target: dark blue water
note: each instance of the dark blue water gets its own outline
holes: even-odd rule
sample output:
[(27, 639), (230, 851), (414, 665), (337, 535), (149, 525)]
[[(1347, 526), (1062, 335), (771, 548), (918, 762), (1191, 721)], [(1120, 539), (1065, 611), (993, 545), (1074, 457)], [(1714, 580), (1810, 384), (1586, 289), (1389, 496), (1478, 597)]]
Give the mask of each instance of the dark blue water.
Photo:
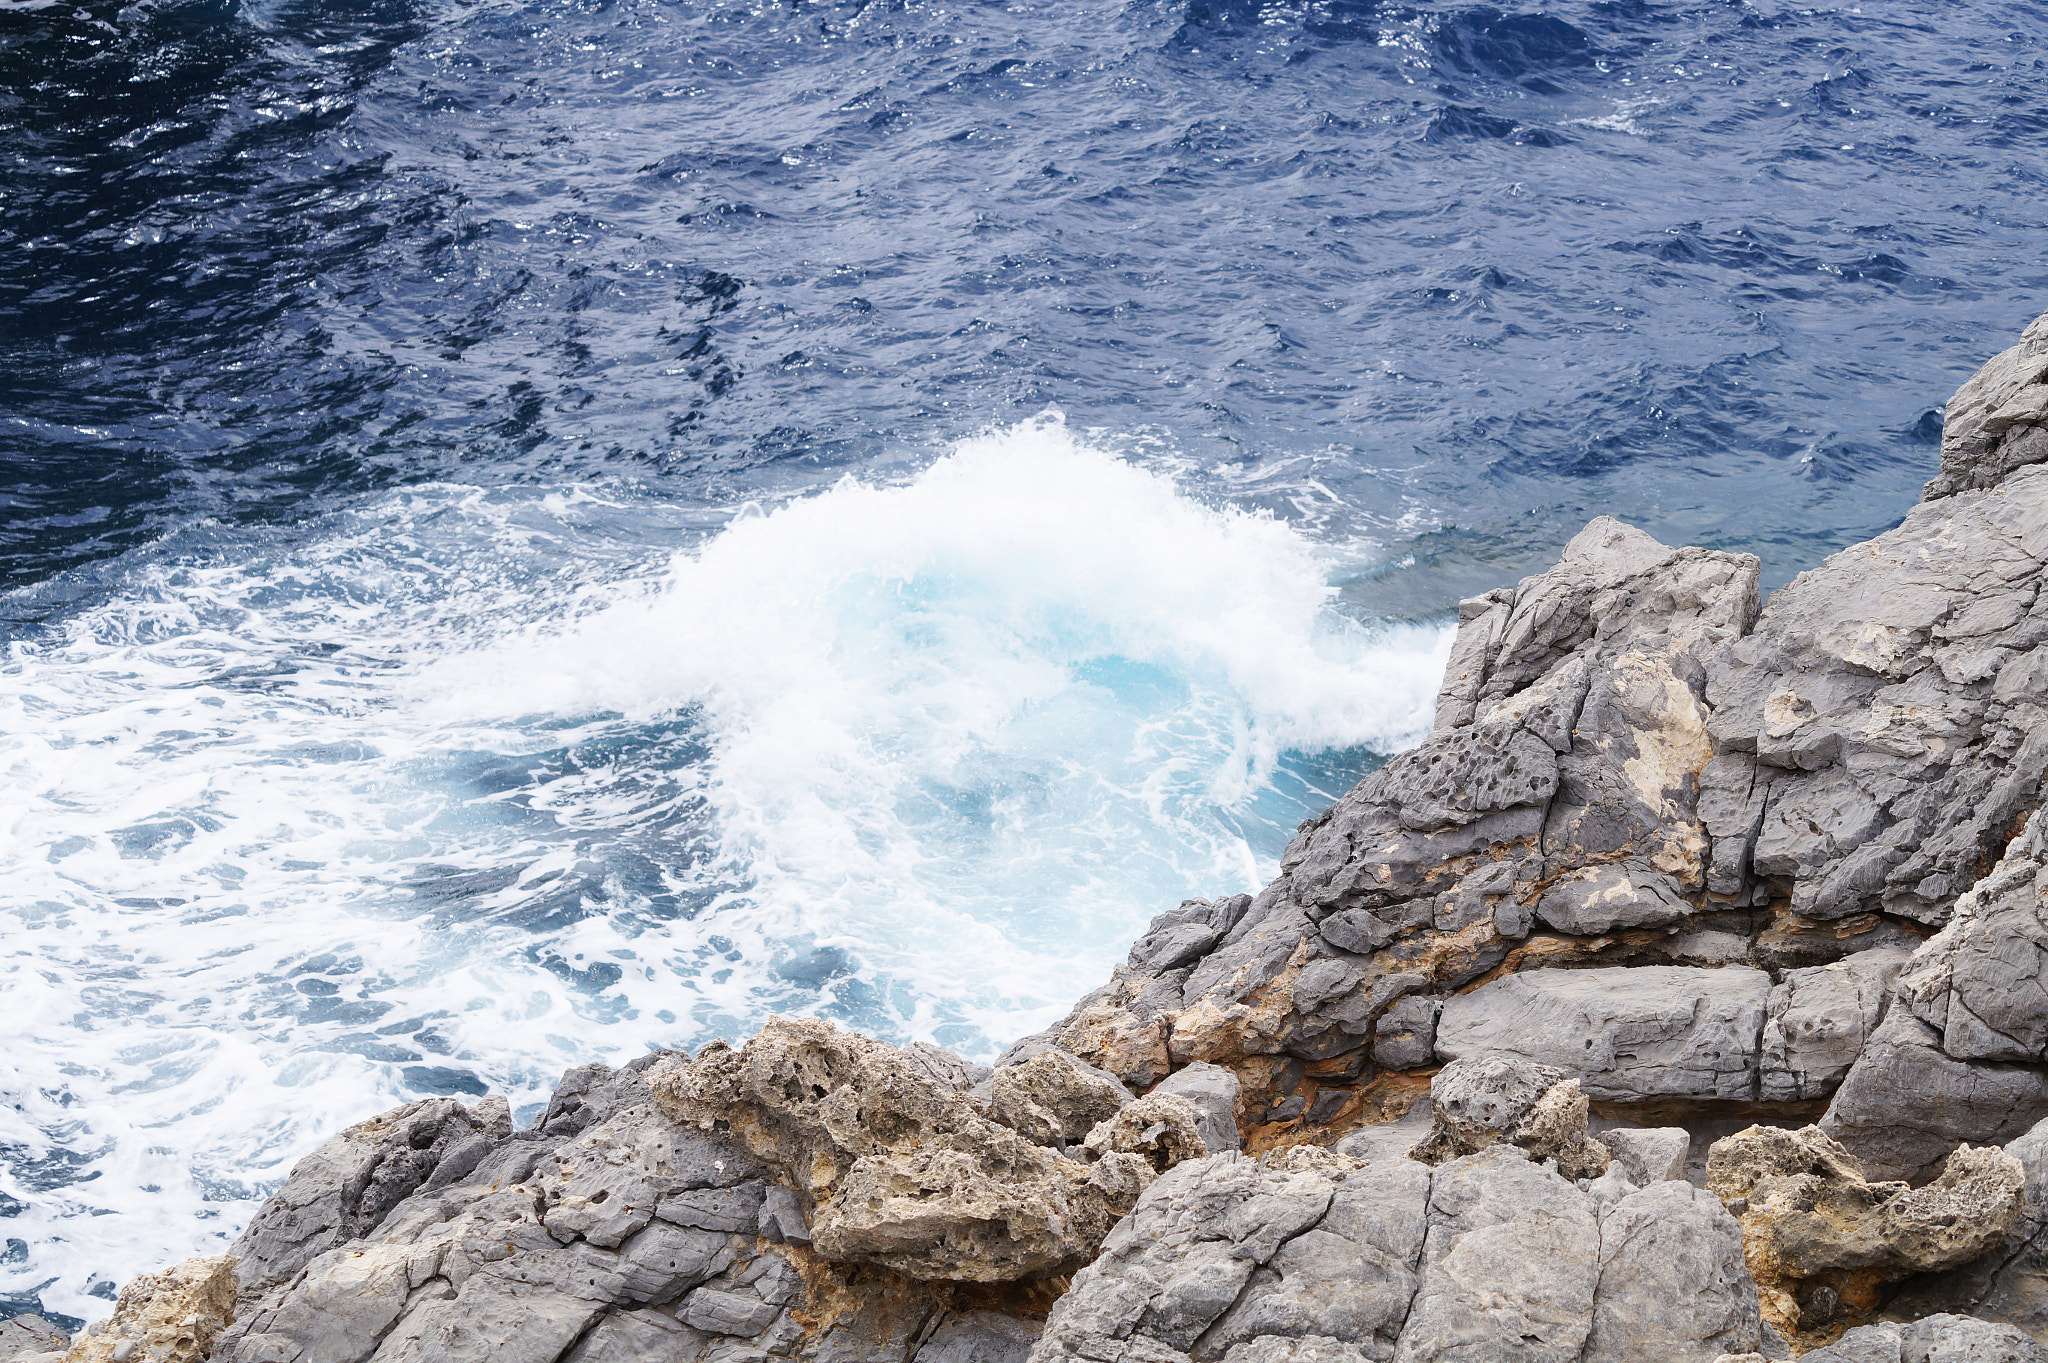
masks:
[(1160, 907), (1258, 884), (1291, 825), (1425, 725), (1451, 604), (1543, 565), (1590, 515), (1614, 513), (1668, 540), (1759, 552), (1772, 584), (1898, 519), (1934, 466), (1945, 396), (2048, 303), (2042, 6), (1889, 11), (1748, 4), (1563, 3), (1514, 13), (1480, 6), (1170, 4), (100, 3), (0, 0), (0, 865), (13, 1042), (0, 1066), (0, 1294), (82, 1316), (104, 1311), (115, 1281), (231, 1235), (289, 1162), (338, 1125), (406, 1095), (499, 1091), (530, 1107), (566, 1063), (744, 1032), (775, 1008), (985, 1052), (1061, 1011)]
[[(1931, 464), (1938, 404), (2048, 297), (2041, 255), (2047, 115), (2039, 5), (1945, 7), (1925, 13), (1762, 4), (1587, 3), (1516, 12), (1454, 5), (391, 3), (14, 5), (0, 15), (0, 450), (7, 580), (29, 587), (204, 519), (281, 524), (396, 482), (635, 478), (715, 501), (806, 482), (1057, 405), (1077, 424), (1157, 431), (1238, 501), (1365, 526), (1426, 571), (1365, 593), (1418, 611), (1529, 569), (1591, 513), (1618, 513), (1670, 538), (1763, 552), (1775, 579), (1894, 520)], [(1234, 488), (1236, 469), (1280, 454), (1292, 462), (1285, 489)]]

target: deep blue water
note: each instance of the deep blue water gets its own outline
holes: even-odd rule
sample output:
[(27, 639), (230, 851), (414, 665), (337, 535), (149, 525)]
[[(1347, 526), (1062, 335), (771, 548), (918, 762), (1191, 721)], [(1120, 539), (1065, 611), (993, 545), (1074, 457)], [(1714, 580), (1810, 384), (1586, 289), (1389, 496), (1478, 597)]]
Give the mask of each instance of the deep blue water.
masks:
[(740, 1032), (777, 1007), (987, 1052), (1100, 978), (1138, 923), (1180, 897), (1257, 884), (1294, 821), (1420, 730), (1455, 600), (1541, 567), (1590, 515), (1615, 513), (1665, 539), (1761, 553), (1771, 584), (1896, 521), (1934, 467), (1944, 397), (2048, 303), (2048, 8), (2022, 4), (1903, 9), (1618, 0), (1511, 11), (1449, 4), (1015, 3), (82, 3), (0, 0), (0, 882), (12, 1037), (0, 1126), (0, 1291), (80, 1316), (103, 1311), (113, 1282), (231, 1234), (292, 1157), (386, 1099), (491, 1088), (530, 1104), (566, 1062)]

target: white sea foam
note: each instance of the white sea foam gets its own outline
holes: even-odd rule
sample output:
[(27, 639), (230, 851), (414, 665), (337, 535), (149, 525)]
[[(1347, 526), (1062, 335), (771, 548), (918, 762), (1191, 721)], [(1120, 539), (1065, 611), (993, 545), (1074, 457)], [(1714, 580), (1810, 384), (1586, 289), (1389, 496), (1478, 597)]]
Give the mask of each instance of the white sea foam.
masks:
[(1331, 613), (1332, 562), (1278, 521), (1192, 502), (1164, 476), (1096, 451), (1049, 418), (965, 444), (908, 481), (844, 484), (703, 533), (703, 516), (627, 492), (577, 489), (549, 494), (430, 488), (396, 493), (275, 547), (240, 543), (229, 561), (136, 563), (121, 594), (8, 655), (0, 674), (0, 863), (12, 919), (0, 968), (14, 1020), (0, 1190), (26, 1205), (5, 1233), (24, 1242), (0, 1285), (81, 1317), (106, 1309), (89, 1288), (220, 1243), (291, 1160), (343, 1123), (418, 1092), (482, 1084), (530, 1107), (566, 1064), (748, 1031), (768, 1009), (816, 1011), (881, 1035), (931, 1037), (981, 1054), (1048, 1020), (1101, 978), (1143, 920), (1187, 895), (1238, 892), (1262, 881), (1288, 831), (1366, 759), (1420, 734), (1448, 640), (1442, 626), (1369, 627)]

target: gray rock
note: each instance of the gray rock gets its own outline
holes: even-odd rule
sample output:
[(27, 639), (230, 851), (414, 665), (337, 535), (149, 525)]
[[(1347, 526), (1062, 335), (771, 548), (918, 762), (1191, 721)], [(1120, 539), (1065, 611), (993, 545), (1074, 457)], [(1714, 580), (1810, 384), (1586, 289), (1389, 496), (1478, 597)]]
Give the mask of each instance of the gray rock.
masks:
[(1804, 1363), (2048, 1363), (2048, 1349), (2011, 1327), (1950, 1315), (1938, 1315), (1905, 1324), (1886, 1322), (1853, 1328), (1833, 1344), (1803, 1354)]
[(753, 1295), (704, 1287), (692, 1292), (677, 1311), (677, 1317), (682, 1323), (705, 1333), (751, 1338), (765, 1330), (780, 1313), (780, 1308)]
[(1674, 880), (1638, 860), (1619, 864), (1585, 867), (1552, 884), (1535, 906), (1536, 915), (1557, 930), (1582, 935), (1597, 935), (1628, 927), (1659, 926), (1681, 920), (1693, 911)]
[(1893, 947), (1873, 949), (1825, 966), (1787, 971), (1771, 993), (1761, 1040), (1760, 1090), (1763, 1100), (1791, 1102), (1825, 1098), (1836, 1089), (1882, 1020), (1892, 984), (1909, 953)]
[(1635, 1186), (1645, 1188), (1662, 1182), (1684, 1180), (1691, 1141), (1690, 1134), (1683, 1128), (1614, 1127), (1594, 1134), (1592, 1138), (1604, 1145)]
[(1437, 1016), (1443, 1000), (1430, 996), (1408, 996), (1390, 1005), (1375, 1025), (1373, 1056), (1375, 1063), (1388, 1071), (1425, 1067), (1433, 1062)]
[(758, 1182), (750, 1182), (731, 1187), (688, 1189), (663, 1198), (656, 1206), (654, 1216), (676, 1225), (707, 1231), (728, 1232), (753, 1232), (764, 1223), (763, 1204), (768, 1185)]
[(1748, 968), (1637, 967), (1584, 970), (1541, 970), (1503, 977), (1473, 991), (1447, 999), (1437, 1023), (1435, 1052), (1445, 1060), (1493, 1056), (1518, 1058), (1576, 1075), (1589, 1098), (1599, 1101), (1642, 1101), (1654, 1098), (1747, 1099), (1755, 1096), (1758, 1041), (1772, 985), (1766, 973)]
[(1229, 1153), (1183, 1164), (1156, 1182), (1054, 1308), (1032, 1359), (1185, 1357), (1264, 1356), (1259, 1339), (1298, 1340), (1314, 1335), (1345, 1342), (1357, 1357), (1388, 1358), (1414, 1288), (1414, 1263), (1421, 1246), (1429, 1173), (1406, 1160), (1362, 1168), (1353, 1161), (1308, 1147), (1265, 1163)]
[(1924, 486), (1923, 500), (1931, 500), (1963, 491), (1993, 487), (2016, 468), (2048, 459), (2048, 359), (2048, 313), (2027, 327), (2018, 343), (1991, 359), (1956, 392), (1945, 407), (1940, 472)]
[(975, 1310), (949, 1314), (919, 1347), (911, 1363), (1024, 1363), (1043, 1328), (1038, 1324), (989, 1311)]
[[(1775, 593), (1754, 632), (1706, 660), (1709, 727), (1721, 754), (1750, 754), (1771, 772), (1754, 841), (1752, 871), (1787, 891), (1794, 913), (1822, 920), (1880, 911), (1938, 925), (2039, 797), (2044, 731), (2039, 689), (2025, 682), (2048, 626), (2034, 611), (2048, 533), (2048, 472), (2031, 466), (2009, 474), (1994, 488), (1956, 493), (1915, 507), (1896, 530), (1837, 555)], [(1733, 828), (1750, 816), (1728, 813), (1724, 800), (1715, 814)]]
[(1431, 1080), (1430, 1103), (1433, 1120), (1429, 1135), (1409, 1152), (1411, 1158), (1431, 1165), (1468, 1155), (1500, 1142), (1512, 1143), (1536, 1160), (1551, 1160), (1566, 1178), (1597, 1178), (1610, 1163), (1606, 1149), (1586, 1139), (1587, 1103), (1578, 1083), (1559, 1070), (1510, 1058), (1490, 1056), (1452, 1062)]
[(1219, 1066), (1197, 1061), (1178, 1070), (1158, 1085), (1152, 1092), (1178, 1095), (1187, 1101), (1196, 1114), (1198, 1131), (1209, 1153), (1241, 1149), (1242, 1143), (1236, 1116), (1239, 1083), (1234, 1073)]
[(28, 1313), (0, 1321), (0, 1359), (10, 1363), (44, 1353), (61, 1354), (68, 1349), (71, 1341), (67, 1333), (40, 1315)]
[(609, 1313), (592, 1328), (563, 1359), (563, 1363), (643, 1363), (650, 1359), (689, 1359), (699, 1357), (711, 1338), (681, 1322), (666, 1312), (644, 1309)]
[(762, 1237), (774, 1243), (810, 1244), (809, 1226), (797, 1196), (788, 1189), (772, 1184), (766, 1187), (757, 1228)]
[(1421, 1281), (1394, 1356), (1397, 1363), (1445, 1359), (1521, 1359), (1577, 1363), (1590, 1335), (1601, 1268), (1599, 1231), (1590, 1200), (1569, 1182), (1534, 1163), (1515, 1147), (1498, 1145), (1437, 1168), (1431, 1183)]
[(1904, 1007), (1894, 1006), (1873, 1036), (1834, 1096), (1819, 1126), (1854, 1155), (1870, 1178), (1918, 1180), (1929, 1177), (1960, 1141), (2001, 1142), (2015, 1138), (2048, 1115), (2048, 1076), (2039, 1067), (1954, 1060), (1941, 1049), (1938, 1034)]
[(260, 1290), (292, 1277), (317, 1255), (374, 1231), (393, 1207), (431, 1181), (444, 1160), (452, 1158), (466, 1175), (482, 1160), (478, 1137), (502, 1141), (511, 1127), (504, 1100), (483, 1100), (473, 1110), (444, 1097), (407, 1104), (345, 1130), (296, 1165), (283, 1186), (262, 1207), (230, 1249), (238, 1261), (237, 1275), (244, 1292)]
[(1606, 1209), (1600, 1220), (1599, 1276), (1590, 1332), (1584, 1347), (1583, 1363), (1709, 1363), (1723, 1353), (1752, 1350), (1761, 1344), (1761, 1323), (1755, 1290), (1744, 1262), (1741, 1227), (1713, 1196), (1684, 1182), (1661, 1181), (1630, 1194)]

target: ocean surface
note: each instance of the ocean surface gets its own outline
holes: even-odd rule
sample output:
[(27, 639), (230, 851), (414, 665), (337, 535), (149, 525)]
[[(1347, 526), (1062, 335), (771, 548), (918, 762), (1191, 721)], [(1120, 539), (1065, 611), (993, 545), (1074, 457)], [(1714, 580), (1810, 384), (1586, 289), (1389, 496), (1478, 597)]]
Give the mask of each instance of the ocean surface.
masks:
[(2048, 303), (2048, 10), (2036, 3), (1920, 6), (1565, 0), (1532, 10), (1449, 4), (1176, 0), (686, 3), (676, 0), (0, 0), (0, 1308), (96, 1318), (128, 1275), (225, 1244), (293, 1161), (340, 1127), (411, 1096), (499, 1092), (530, 1114), (566, 1065), (745, 1034), (776, 1010), (987, 1056), (1100, 981), (1147, 918), (1187, 897), (1254, 889), (1298, 821), (1425, 730), (1457, 599), (1541, 568), (1590, 515), (1614, 513), (1665, 539), (1760, 553), (1770, 585), (1897, 521), (1935, 465), (1943, 399)]

